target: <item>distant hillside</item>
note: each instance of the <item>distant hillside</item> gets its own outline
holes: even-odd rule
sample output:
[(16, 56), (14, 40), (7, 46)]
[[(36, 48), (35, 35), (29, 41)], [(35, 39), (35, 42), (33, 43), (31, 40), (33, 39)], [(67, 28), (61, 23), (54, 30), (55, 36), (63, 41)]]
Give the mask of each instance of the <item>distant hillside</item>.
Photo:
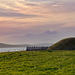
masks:
[(36, 44), (33, 44), (33, 46), (46, 46), (48, 47), (54, 44), (51, 43), (40, 43)]
[(31, 46), (27, 44), (15, 45), (8, 44), (0, 43), (0, 48), (4, 48), (11, 47), (20, 47)]
[(75, 38), (68, 38), (64, 39), (56, 43), (49, 48), (47, 49), (50, 50), (75, 50)]
[(45, 43), (33, 44), (27, 44), (15, 45), (8, 44), (0, 43), (0, 48), (4, 48), (13, 47), (26, 47), (24, 46), (28, 47), (39, 46), (47, 46), (48, 47), (52, 45), (52, 43)]

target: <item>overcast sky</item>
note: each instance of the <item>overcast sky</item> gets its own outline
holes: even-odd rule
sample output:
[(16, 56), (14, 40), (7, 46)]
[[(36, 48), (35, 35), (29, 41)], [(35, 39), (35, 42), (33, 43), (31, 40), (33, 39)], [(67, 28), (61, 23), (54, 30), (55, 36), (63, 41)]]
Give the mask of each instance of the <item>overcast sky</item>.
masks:
[(0, 42), (3, 43), (19, 44), (22, 43), (51, 43), (57, 42), (59, 40), (63, 38), (74, 37), (75, 37), (75, 0), (0, 0)]

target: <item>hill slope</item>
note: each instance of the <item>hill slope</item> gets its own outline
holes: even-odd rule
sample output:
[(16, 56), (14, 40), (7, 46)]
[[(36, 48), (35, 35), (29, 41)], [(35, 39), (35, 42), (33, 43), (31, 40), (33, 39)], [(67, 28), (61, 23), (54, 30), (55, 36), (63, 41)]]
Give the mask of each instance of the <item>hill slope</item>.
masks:
[(75, 38), (68, 38), (64, 39), (56, 43), (49, 48), (47, 49), (50, 50), (75, 50)]

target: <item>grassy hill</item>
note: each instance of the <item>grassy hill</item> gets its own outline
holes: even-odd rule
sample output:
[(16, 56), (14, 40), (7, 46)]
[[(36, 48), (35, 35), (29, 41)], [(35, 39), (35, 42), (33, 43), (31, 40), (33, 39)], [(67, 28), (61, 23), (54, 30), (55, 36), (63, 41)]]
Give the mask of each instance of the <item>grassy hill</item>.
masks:
[(66, 50), (66, 51), (64, 50), (60, 51), (62, 50), (58, 50), (54, 51), (28, 51), (14, 52), (0, 53), (0, 75), (75, 75), (75, 50), (69, 50), (71, 51)]
[(75, 50), (75, 38), (68, 38), (64, 39), (56, 43), (49, 48), (47, 49), (50, 50)]

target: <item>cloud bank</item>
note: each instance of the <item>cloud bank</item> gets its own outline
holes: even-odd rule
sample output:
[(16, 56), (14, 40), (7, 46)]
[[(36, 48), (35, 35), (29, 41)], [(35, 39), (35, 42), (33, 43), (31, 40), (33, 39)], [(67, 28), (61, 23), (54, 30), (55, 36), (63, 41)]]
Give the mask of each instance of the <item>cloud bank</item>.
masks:
[(11, 43), (37, 43), (41, 42), (40, 43), (44, 42), (48, 43), (46, 42), (55, 42), (60, 39), (67, 37), (72, 37), (72, 36), (74, 37), (75, 36), (74, 31), (75, 33), (75, 0), (51, 0), (53, 1), (49, 0), (0, 0), (0, 41), (3, 42), (8, 43), (6, 42)]

